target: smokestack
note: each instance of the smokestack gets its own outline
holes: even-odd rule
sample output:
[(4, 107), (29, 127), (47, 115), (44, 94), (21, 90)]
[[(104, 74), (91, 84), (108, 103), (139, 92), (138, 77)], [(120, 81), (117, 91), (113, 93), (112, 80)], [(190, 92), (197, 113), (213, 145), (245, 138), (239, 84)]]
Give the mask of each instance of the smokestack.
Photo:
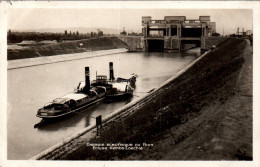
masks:
[(115, 79), (114, 76), (113, 66), (113, 62), (110, 62), (109, 64), (110, 76), (110, 80), (114, 80)]
[(85, 67), (85, 83), (84, 92), (87, 92), (85, 93), (89, 92), (90, 88), (90, 80), (89, 73), (90, 75), (89, 67)]

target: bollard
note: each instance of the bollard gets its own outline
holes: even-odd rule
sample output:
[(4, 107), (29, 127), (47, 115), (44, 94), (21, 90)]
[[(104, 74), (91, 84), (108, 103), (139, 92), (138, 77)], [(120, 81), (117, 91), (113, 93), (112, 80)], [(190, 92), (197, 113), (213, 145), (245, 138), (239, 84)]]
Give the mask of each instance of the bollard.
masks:
[(100, 115), (96, 117), (96, 125), (97, 131), (97, 135), (98, 137), (101, 133), (101, 130), (103, 130), (102, 121), (102, 116)]

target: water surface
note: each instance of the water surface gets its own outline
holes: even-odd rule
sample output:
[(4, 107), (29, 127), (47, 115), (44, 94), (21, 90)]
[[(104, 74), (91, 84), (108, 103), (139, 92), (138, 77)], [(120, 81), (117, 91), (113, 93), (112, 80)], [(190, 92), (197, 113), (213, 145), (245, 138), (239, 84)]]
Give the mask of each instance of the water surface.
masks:
[(109, 72), (109, 62), (114, 62), (115, 77), (134, 73), (138, 75), (135, 92), (133, 98), (138, 98), (145, 95), (151, 89), (157, 87), (177, 72), (189, 64), (200, 55), (199, 49), (194, 49), (183, 53), (147, 53), (143, 52), (137, 53), (124, 53), (83, 59), (57, 63), (10, 70), (8, 70), (8, 134), (8, 159), (28, 159), (61, 141), (90, 125), (95, 123), (95, 117), (101, 114), (103, 118), (108, 114), (123, 106), (131, 100), (111, 103), (101, 103), (81, 112), (76, 113), (67, 118), (62, 119), (53, 123), (45, 125), (35, 130), (33, 125), (37, 123), (42, 119), (36, 117), (37, 110), (47, 103), (58, 97), (62, 96), (73, 91), (79, 81), (84, 81), (84, 66), (90, 66), (90, 77), (92, 81), (95, 77), (96, 73), (103, 74), (108, 76)]

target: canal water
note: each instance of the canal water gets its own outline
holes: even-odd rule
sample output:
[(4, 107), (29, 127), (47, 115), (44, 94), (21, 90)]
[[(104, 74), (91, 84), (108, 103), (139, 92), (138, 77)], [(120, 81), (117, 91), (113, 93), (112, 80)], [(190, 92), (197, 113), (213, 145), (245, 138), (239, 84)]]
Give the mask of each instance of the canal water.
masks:
[[(7, 115), (8, 119), (7, 131), (8, 141), (8, 159), (14, 160), (28, 159), (83, 129), (91, 124), (95, 124), (95, 117), (101, 114), (103, 118), (108, 114), (123, 106), (131, 100), (135, 98), (139, 98), (143, 96), (152, 89), (157, 87), (173, 75), (190, 63), (200, 55), (200, 49), (195, 49), (180, 53), (155, 53), (157, 52), (145, 53), (141, 52), (137, 53), (123, 53), (63, 62), (10, 70), (8, 70), (8, 111)], [(96, 74), (103, 74), (108, 76), (109, 72), (109, 62), (114, 62), (115, 77), (134, 73), (138, 75), (134, 97), (131, 99), (124, 101), (109, 103), (101, 103), (90, 108), (84, 111), (75, 113), (70, 116), (35, 129), (34, 125), (42, 119), (36, 117), (37, 110), (47, 103), (58, 97), (62, 96), (73, 91), (79, 81), (84, 81), (84, 66), (90, 66), (90, 76), (91, 80), (95, 79)]]

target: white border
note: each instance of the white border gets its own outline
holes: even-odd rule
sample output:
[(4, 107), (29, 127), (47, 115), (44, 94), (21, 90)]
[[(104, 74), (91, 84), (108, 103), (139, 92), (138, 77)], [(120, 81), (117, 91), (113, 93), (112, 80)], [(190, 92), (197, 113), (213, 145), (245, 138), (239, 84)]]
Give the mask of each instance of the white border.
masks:
[[(0, 128), (1, 132), (0, 139), (0, 144), (1, 148), (0, 153), (0, 166), (38, 166), (42, 167), (51, 166), (84, 166), (88, 165), (105, 167), (112, 166), (152, 166), (190, 166), (194, 167), (209, 166), (213, 167), (216, 166), (231, 166), (242, 167), (253, 166), (260, 167), (259, 159), (260, 155), (259, 153), (260, 147), (260, 132), (259, 125), (260, 115), (259, 111), (260, 107), (260, 91), (259, 87), (260, 83), (259, 79), (260, 75), (259, 65), (260, 59), (259, 49), (260, 25), (260, 2), (256, 1), (250, 1), (246, 2), (240, 1), (212, 1), (214, 2), (202, 1), (195, 2), (193, 1), (178, 1), (174, 2), (166, 1), (145, 1), (139, 2), (128, 1), (124, 2), (120, 1), (103, 1), (105, 2), (98, 1), (84, 2), (86, 1), (68, 2), (69, 1), (61, 2), (57, 1), (51, 2), (46, 1), (42, 2), (28, 1), (30, 2), (12, 2), (12, 6), (9, 2), (1, 2), (0, 5), (0, 65), (1, 68), (0, 73), (0, 91), (1, 95), (0, 106), (0, 114), (1, 118), (0, 123)], [(105, 9), (114, 8), (129, 8), (140, 9), (144, 8), (149, 9), (167, 9), (171, 8), (176, 9), (240, 9), (253, 9), (254, 39), (254, 65), (253, 70), (254, 74), (253, 99), (254, 102), (253, 107), (253, 124), (254, 128), (253, 135), (253, 162), (239, 161), (49, 161), (15, 160), (6, 160), (6, 128), (7, 94), (6, 71), (7, 67), (6, 56), (6, 52), (7, 48), (6, 43), (7, 21), (7, 13), (9, 8), (101, 8)]]

